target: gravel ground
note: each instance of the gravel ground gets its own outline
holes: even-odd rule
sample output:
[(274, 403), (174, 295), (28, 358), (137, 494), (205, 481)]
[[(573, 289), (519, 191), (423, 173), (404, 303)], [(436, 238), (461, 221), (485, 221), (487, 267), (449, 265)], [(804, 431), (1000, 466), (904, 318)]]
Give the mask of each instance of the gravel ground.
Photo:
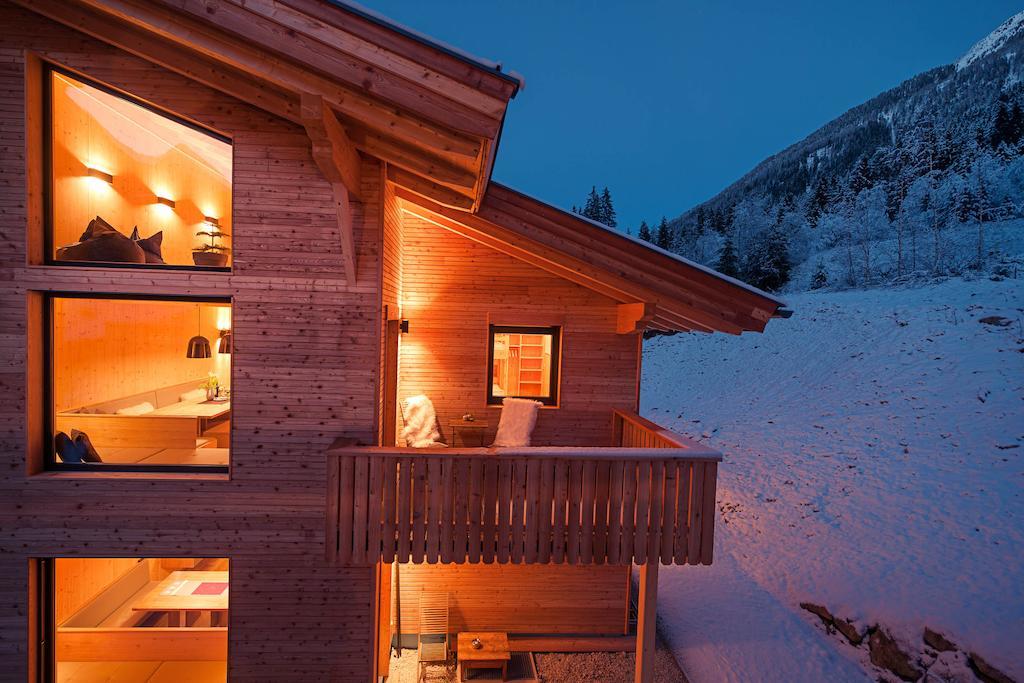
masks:
[[(634, 653), (613, 653), (599, 652), (595, 653), (536, 653), (536, 662), (540, 679), (546, 683), (575, 683), (580, 682), (633, 683)], [(687, 679), (679, 667), (670, 651), (659, 641), (656, 652), (654, 682), (659, 683), (686, 683)], [(406, 650), (401, 658), (392, 657), (388, 683), (417, 683), (416, 653), (412, 650)], [(431, 666), (427, 668), (426, 682), (433, 683), (455, 681), (455, 667)]]
[[(634, 667), (635, 657), (633, 653), (615, 653), (600, 652), (596, 653), (537, 653), (536, 658), (538, 671), (544, 683), (568, 683), (600, 681), (602, 683), (632, 683), (634, 679)], [(670, 650), (659, 642), (656, 651), (654, 681), (658, 683), (686, 683), (686, 678), (676, 662)]]

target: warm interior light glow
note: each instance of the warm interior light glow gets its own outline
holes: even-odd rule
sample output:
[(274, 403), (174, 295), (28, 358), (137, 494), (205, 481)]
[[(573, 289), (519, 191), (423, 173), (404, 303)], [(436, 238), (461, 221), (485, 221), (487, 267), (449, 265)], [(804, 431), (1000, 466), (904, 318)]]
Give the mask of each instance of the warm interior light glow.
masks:
[(231, 330), (231, 308), (227, 306), (219, 306), (216, 310), (216, 327), (218, 331)]
[(156, 199), (157, 203), (168, 207), (172, 209), (176, 207), (176, 202), (173, 200), (163, 196), (157, 196)]
[(110, 184), (113, 184), (113, 175), (110, 173), (94, 167), (87, 167), (87, 172), (90, 177), (98, 179)]
[(204, 222), (210, 225), (215, 227), (219, 227), (219, 219), (216, 217), (204, 216)]
[(549, 397), (551, 384), (552, 343), (553, 339), (552, 334), (520, 334), (495, 332), (493, 338), (492, 392), (495, 396)]

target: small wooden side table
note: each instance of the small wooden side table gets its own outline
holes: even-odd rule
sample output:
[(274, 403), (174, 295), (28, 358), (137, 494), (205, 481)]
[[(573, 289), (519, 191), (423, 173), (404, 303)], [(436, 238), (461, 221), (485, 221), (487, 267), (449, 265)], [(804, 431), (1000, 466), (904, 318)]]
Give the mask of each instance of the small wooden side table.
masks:
[[(508, 664), (511, 658), (507, 634), (502, 632), (460, 632), (457, 639), (458, 659), (461, 670), (460, 678), (466, 681), (468, 669), (501, 669), (501, 681), (507, 680)], [(483, 646), (479, 649), (473, 648), (472, 641), (479, 638)]]
[[(457, 436), (460, 431), (465, 432), (475, 432), (479, 440), (480, 447), (485, 447), (486, 434), (490, 424), (485, 420), (478, 420), (468, 421), (461, 419), (451, 419), (448, 424), (449, 428), (452, 430), (453, 446), (459, 446)], [(467, 445), (465, 435), (461, 439), (463, 447)]]

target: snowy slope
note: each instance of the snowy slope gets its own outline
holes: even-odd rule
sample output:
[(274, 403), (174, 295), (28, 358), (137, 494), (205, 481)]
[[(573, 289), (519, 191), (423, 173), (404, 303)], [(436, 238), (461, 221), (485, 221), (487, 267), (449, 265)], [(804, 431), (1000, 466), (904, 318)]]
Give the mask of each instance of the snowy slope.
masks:
[[(726, 680), (854, 680), (877, 677), (862, 652), (825, 633), (816, 619), (798, 608), (799, 601), (813, 601), (866, 625), (879, 622), (913, 640), (925, 625), (947, 632), (962, 648), (974, 650), (1018, 680), (1024, 680), (1024, 358), (1024, 282), (953, 280), (923, 288), (792, 295), (793, 319), (773, 321), (764, 335), (680, 335), (646, 341), (642, 401), (643, 413), (658, 422), (703, 440), (727, 455), (720, 472), (715, 565), (709, 568), (674, 567), (663, 570), (658, 611), (681, 663), (694, 682)], [(996, 315), (1014, 321), (1005, 327), (979, 323), (979, 318)]]
[(994, 31), (976, 44), (955, 64), (958, 72), (976, 61), (1001, 49), (1024, 25), (1024, 10), (1008, 19)]

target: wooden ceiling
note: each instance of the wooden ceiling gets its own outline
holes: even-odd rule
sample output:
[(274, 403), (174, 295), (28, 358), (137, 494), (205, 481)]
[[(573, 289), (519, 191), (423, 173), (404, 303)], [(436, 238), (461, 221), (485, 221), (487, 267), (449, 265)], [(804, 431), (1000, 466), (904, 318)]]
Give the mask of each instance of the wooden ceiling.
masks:
[(396, 188), (403, 210), (603, 294), (621, 303), (619, 315), (620, 333), (641, 330), (719, 332), (739, 334), (745, 331), (761, 332), (783, 304), (774, 297), (608, 229), (492, 182), (477, 213), (459, 211), (434, 203), (400, 187)]
[(354, 9), (322, 0), (13, 0), (21, 6), (296, 123), (307, 125), (302, 109), (302, 97), (320, 97), (333, 112), (355, 150), (388, 162), (390, 177), (405, 188), (442, 205), (469, 210), (479, 209), (485, 191), (507, 105), (519, 87), (517, 79), (397, 29)]

